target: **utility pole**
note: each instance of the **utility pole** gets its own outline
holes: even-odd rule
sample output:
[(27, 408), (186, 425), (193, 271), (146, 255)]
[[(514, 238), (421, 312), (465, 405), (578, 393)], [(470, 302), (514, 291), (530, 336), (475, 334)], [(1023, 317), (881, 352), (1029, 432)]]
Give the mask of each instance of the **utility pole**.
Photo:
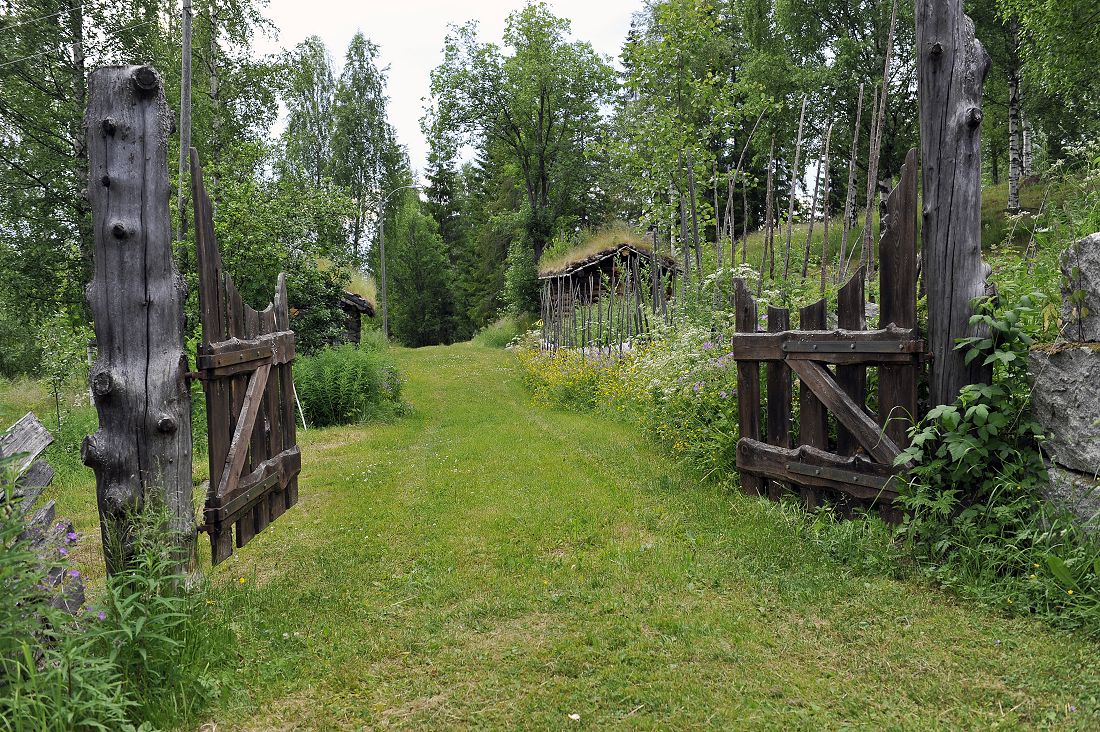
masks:
[(185, 235), (186, 209), (186, 188), (184, 180), (188, 164), (188, 152), (191, 146), (191, 97), (192, 75), (192, 0), (183, 0), (182, 9), (182, 62), (180, 118), (180, 142), (178, 184), (178, 209), (177, 242), (182, 242)]

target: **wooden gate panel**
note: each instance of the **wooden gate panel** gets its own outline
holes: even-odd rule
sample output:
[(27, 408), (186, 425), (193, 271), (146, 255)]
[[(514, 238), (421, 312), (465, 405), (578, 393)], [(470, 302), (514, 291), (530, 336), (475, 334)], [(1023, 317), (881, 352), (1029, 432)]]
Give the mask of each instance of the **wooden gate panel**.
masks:
[(207, 399), (210, 471), (210, 487), (206, 502), (204, 529), (210, 534), (214, 565), (231, 556), (234, 543), (241, 548), (297, 501), (297, 476), (301, 469), (301, 455), (296, 440), (292, 363), (295, 356), (294, 337), (290, 329), (284, 276), (280, 274), (273, 304), (258, 312), (243, 301), (231, 276), (224, 271), (214, 234), (210, 200), (206, 193), (197, 154), (192, 148), (191, 157), (199, 273), (199, 295), (204, 335), (199, 350), (198, 369)]
[[(864, 282), (865, 271), (862, 265), (838, 293), (838, 325), (841, 329), (857, 331), (866, 330)], [(862, 365), (838, 365), (836, 371), (838, 383), (842, 389), (852, 400), (861, 405), (866, 403), (866, 367)], [(854, 455), (858, 448), (858, 440), (842, 425), (838, 425), (837, 450), (838, 454), (846, 456)]]
[[(740, 437), (736, 458), (745, 492), (758, 495), (764, 483), (797, 485), (807, 506), (815, 506), (819, 489), (831, 489), (879, 506), (888, 520), (900, 520), (893, 503), (896, 498), (896, 474), (905, 467), (894, 464), (906, 443), (907, 428), (917, 409), (917, 379), (926, 348), (917, 334), (915, 245), (916, 227), (915, 153), (910, 152), (899, 184), (888, 198), (881, 245), (882, 316), (877, 330), (866, 330), (863, 268), (838, 293), (838, 330), (827, 331), (824, 299), (800, 309), (799, 331), (786, 330), (785, 311), (769, 308), (769, 333), (756, 332), (757, 304), (742, 281), (736, 281), (736, 331), (730, 342), (738, 364)], [(789, 448), (790, 371), (800, 378), (800, 420), (797, 448)], [(768, 363), (767, 443), (760, 440), (759, 409), (759, 364)], [(871, 414), (866, 405), (866, 368), (879, 368), (878, 415)], [(836, 419), (837, 453), (829, 453), (829, 413)], [(779, 498), (780, 490), (768, 490), (771, 497)]]
[[(742, 439), (760, 440), (760, 364), (758, 360), (747, 360), (737, 359), (738, 387), (738, 400), (740, 435)], [(735, 279), (735, 326), (738, 333), (755, 334), (757, 329), (757, 307), (754, 299), (742, 279)], [(754, 473), (742, 472), (741, 478), (742, 490), (749, 495), (761, 495), (764, 481)]]
[[(799, 444), (813, 447), (823, 450), (828, 449), (828, 434), (827, 413), (824, 406), (807, 384), (798, 370), (794, 369), (800, 375), (800, 417)], [(800, 331), (820, 331), (826, 328), (826, 313), (825, 302), (823, 299), (800, 309)]]
[[(888, 324), (915, 330), (917, 326), (916, 283), (916, 212), (917, 192), (916, 180), (917, 162), (915, 149), (909, 151), (898, 184), (887, 198), (880, 248), (880, 289), (882, 293), (880, 315), (880, 327)], [(887, 434), (898, 444), (906, 444), (908, 429), (916, 416), (918, 366), (914, 364), (881, 367), (879, 374), (879, 422), (885, 426)]]

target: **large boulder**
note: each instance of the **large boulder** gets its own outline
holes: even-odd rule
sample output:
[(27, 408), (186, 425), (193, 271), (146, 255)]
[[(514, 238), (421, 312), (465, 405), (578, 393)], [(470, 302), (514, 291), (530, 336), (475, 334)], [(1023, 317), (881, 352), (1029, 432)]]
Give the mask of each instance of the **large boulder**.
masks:
[(1045, 491), (1047, 500), (1075, 516), (1086, 530), (1095, 533), (1100, 531), (1100, 480), (1094, 477), (1064, 469), (1055, 464), (1049, 464), (1048, 468), (1049, 484)]
[(1077, 342), (1100, 342), (1100, 233), (1094, 233), (1078, 242), (1062, 253), (1060, 265), (1063, 277), (1063, 293), (1062, 320), (1065, 325), (1063, 333), (1066, 340)]
[(1029, 366), (1033, 383), (1032, 406), (1035, 417), (1045, 428), (1049, 438), (1043, 450), (1056, 464), (1091, 476), (1100, 471), (1100, 344), (1061, 344), (1031, 351)]

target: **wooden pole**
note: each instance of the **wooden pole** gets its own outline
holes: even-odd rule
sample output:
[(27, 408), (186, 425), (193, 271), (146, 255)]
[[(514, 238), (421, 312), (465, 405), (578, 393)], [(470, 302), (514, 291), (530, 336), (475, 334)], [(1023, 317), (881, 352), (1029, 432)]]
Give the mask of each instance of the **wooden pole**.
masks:
[(182, 11), (182, 56), (180, 120), (179, 126), (180, 136), (177, 212), (179, 218), (176, 238), (177, 242), (182, 242), (186, 232), (186, 206), (187, 200), (184, 180), (189, 164), (188, 159), (191, 142), (192, 30), (192, 0), (183, 0)]
[(896, 24), (898, 4), (897, 0), (893, 0), (891, 17), (886, 46), (882, 88), (879, 96), (876, 117), (877, 122), (873, 129), (872, 138), (871, 155), (868, 162), (867, 206), (864, 239), (867, 255), (867, 262), (873, 270), (875, 266), (874, 240), (872, 234), (872, 209), (877, 189), (877, 178), (881, 152), (881, 137), (885, 125), (886, 103), (888, 94), (889, 78)]
[(855, 183), (862, 108), (864, 93), (864, 84), (860, 83), (856, 114), (853, 129), (853, 137), (849, 165), (849, 173), (847, 183), (845, 204), (842, 225), (842, 234), (836, 281), (841, 283), (846, 273), (846, 255), (848, 239), (851, 229), (855, 197)]
[(800, 168), (804, 123), (808, 98), (804, 95), (802, 105), (796, 142), (795, 156), (791, 176), (791, 180), (789, 192), (788, 209), (783, 276), (785, 282), (788, 278), (789, 272), (793, 220), (797, 181), (801, 175)]
[[(809, 255), (811, 250), (813, 231), (815, 227), (817, 207), (823, 170), (828, 160), (833, 124), (829, 123), (824, 144), (815, 172), (815, 181), (810, 210), (810, 216), (803, 262), (801, 272), (801, 278), (806, 279), (808, 272)], [(827, 217), (827, 200), (825, 208)], [(824, 258), (821, 265), (824, 266)]]
[(89, 76), (89, 105), (85, 119), (89, 152), (89, 195), (94, 225), (94, 277), (87, 291), (99, 352), (90, 376), (100, 427), (83, 441), (82, 459), (95, 473), (107, 573), (116, 573), (126, 566), (131, 550), (133, 512), (150, 502), (164, 506), (169, 515), (169, 528), (179, 548), (178, 560), (184, 568), (192, 563), (196, 531), (192, 500), (192, 451), (190, 399), (184, 343), (184, 286), (173, 261), (167, 141), (170, 119), (159, 74), (149, 65), (99, 68)]
[(930, 344), (933, 356), (929, 394), (933, 404), (952, 403), (962, 387), (970, 383), (988, 383), (992, 373), (977, 359), (966, 365), (964, 351), (954, 349), (957, 339), (977, 335), (970, 325), (971, 301), (986, 294), (986, 278), (991, 269), (981, 260), (981, 152), (980, 135), (982, 91), (991, 60), (975, 34), (973, 21), (964, 14), (962, 0), (918, 0), (916, 4), (916, 30), (921, 142), (923, 214), (923, 278), (927, 294)]

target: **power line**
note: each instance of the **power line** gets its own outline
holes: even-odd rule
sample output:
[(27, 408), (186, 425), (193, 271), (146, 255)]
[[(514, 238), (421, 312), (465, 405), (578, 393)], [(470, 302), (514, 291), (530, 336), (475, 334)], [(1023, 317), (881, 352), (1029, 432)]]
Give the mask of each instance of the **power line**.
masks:
[[(47, 50), (9, 61), (0, 64), (0, 69), (26, 61), (45, 56), (55, 52), (56, 48)], [(154, 19), (122, 28), (112, 33), (115, 35), (159, 22), (159, 19)], [(76, 43), (64, 44), (71, 47)]]
[(0, 31), (11, 30), (44, 20), (50, 19), (72, 11), (83, 9), (86, 3), (80, 4), (51, 14), (38, 17), (19, 22), (11, 25), (7, 25), (0, 27)]

